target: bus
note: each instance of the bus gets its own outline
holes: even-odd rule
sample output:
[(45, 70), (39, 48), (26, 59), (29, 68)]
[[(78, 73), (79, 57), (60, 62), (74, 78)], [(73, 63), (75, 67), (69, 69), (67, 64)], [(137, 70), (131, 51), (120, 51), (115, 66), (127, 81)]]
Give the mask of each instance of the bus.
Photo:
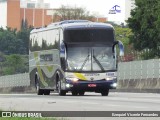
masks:
[[(57, 92), (61, 96), (65, 96), (67, 92), (71, 92), (73, 96), (81, 95), (79, 96), (85, 95), (85, 92), (95, 92), (99, 93), (103, 96), (108, 96), (109, 92), (109, 89), (115, 89), (117, 85), (117, 53), (120, 52), (121, 57), (124, 53), (124, 49), (123, 45), (121, 41), (116, 41), (115, 36), (114, 29), (112, 25), (104, 23), (93, 22), (85, 20), (66, 20), (59, 22), (53, 23), (45, 27), (41, 28), (33, 29), (30, 34), (29, 49), (29, 69), (31, 85), (35, 86), (38, 95), (49, 95), (51, 91)], [(117, 51), (115, 46), (120, 47)]]

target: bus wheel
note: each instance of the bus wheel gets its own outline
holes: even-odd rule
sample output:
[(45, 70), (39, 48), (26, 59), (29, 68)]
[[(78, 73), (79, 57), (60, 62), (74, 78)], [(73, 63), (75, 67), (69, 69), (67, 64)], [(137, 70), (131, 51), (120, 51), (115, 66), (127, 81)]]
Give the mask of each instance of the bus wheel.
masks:
[(80, 97), (81, 96), (84, 96), (85, 92), (83, 91), (79, 92)]
[(40, 88), (38, 81), (36, 81), (36, 85), (37, 95), (43, 95), (43, 90), (41, 89)]
[(66, 95), (66, 91), (62, 90), (61, 89), (61, 83), (59, 79), (57, 86), (59, 95), (61, 96), (65, 96)]
[(50, 90), (44, 90), (44, 95), (50, 95)]
[(101, 92), (101, 95), (104, 96), (108, 96), (109, 92), (109, 89), (106, 90)]
[(72, 96), (77, 96), (78, 94), (78, 92), (76, 91), (72, 91)]

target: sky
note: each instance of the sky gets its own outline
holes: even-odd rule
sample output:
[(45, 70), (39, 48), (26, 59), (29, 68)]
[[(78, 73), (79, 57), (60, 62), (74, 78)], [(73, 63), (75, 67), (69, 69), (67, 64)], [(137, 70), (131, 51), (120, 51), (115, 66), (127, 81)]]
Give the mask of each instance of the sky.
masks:
[(121, 6), (121, 9), (123, 9), (124, 3), (125, 0), (45, 0), (43, 1), (51, 4), (51, 8), (57, 8), (61, 6), (62, 5), (68, 5), (80, 7), (84, 7), (85, 8), (89, 11), (91, 11), (89, 12), (98, 16), (101, 16), (108, 17), (108, 13), (111, 8), (115, 5), (117, 5)]
[[(55, 9), (60, 7), (62, 5), (74, 6), (86, 8), (86, 10), (90, 12), (92, 14), (97, 17), (107, 17), (109, 21), (114, 21), (112, 20), (119, 21), (123, 21), (124, 19), (125, 3), (124, 1), (126, 0), (44, 0), (45, 3), (50, 3), (50, 7)], [(108, 14), (110, 9), (114, 6), (116, 5), (120, 6), (121, 12), (122, 13), (114, 14)], [(31, 0), (34, 1), (38, 1), (36, 0)]]

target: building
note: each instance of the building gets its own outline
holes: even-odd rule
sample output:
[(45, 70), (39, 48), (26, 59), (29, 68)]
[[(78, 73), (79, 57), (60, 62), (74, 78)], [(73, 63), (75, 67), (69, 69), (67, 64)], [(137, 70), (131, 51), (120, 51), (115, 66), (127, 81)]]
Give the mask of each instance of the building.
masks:
[(135, 4), (135, 0), (125, 0), (125, 20), (127, 20), (130, 16), (131, 10), (135, 8), (136, 7)]
[[(11, 28), (15, 28), (18, 30), (20, 30), (22, 25), (22, 23), (26, 22), (29, 26), (38, 27), (46, 26), (47, 25), (53, 22), (54, 19), (53, 19), (55, 11), (55, 9), (51, 9), (49, 3), (44, 3), (44, 0), (36, 0), (38, 1), (30, 0), (0, 0), (0, 11), (4, 11), (2, 12), (0, 12), (0, 16), (4, 16), (2, 17), (0, 17), (0, 27), (6, 28), (6, 26)], [(107, 20), (107, 18), (102, 17), (98, 18), (98, 17), (92, 20), (93, 21), (102, 22), (106, 22)], [(60, 20), (60, 16), (58, 16), (58, 20)]]
[(53, 9), (50, 9), (50, 5), (48, 3), (44, 3), (43, 0), (38, 0), (38, 2), (33, 1), (29, 0), (26, 0), (22, 2), (19, 1), (21, 0), (0, 0), (0, 11), (4, 11), (2, 12), (0, 12), (0, 16), (4, 16), (2, 17), (0, 17), (0, 27), (6, 28), (7, 25), (7, 27), (16, 28), (18, 30), (20, 30), (22, 22), (22, 20), (28, 23), (28, 25), (30, 25), (35, 27), (39, 27), (47, 25), (51, 23), (53, 15), (48, 14), (48, 10), (49, 11)]
[(44, 3), (44, 0), (37, 0), (37, 2), (33, 0), (21, 0), (20, 7), (23, 8), (31, 8), (44, 9), (50, 9), (50, 4), (48, 3)]

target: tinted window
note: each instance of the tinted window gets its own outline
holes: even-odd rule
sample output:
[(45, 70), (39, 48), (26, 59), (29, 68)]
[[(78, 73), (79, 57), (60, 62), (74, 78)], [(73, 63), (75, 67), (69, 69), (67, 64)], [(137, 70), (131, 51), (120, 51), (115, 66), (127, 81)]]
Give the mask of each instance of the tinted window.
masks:
[(72, 42), (76, 43), (74, 42), (113, 42), (114, 40), (114, 36), (113, 29), (74, 29), (70, 30), (66, 30), (64, 34), (65, 34), (65, 42), (69, 42), (68, 43)]

